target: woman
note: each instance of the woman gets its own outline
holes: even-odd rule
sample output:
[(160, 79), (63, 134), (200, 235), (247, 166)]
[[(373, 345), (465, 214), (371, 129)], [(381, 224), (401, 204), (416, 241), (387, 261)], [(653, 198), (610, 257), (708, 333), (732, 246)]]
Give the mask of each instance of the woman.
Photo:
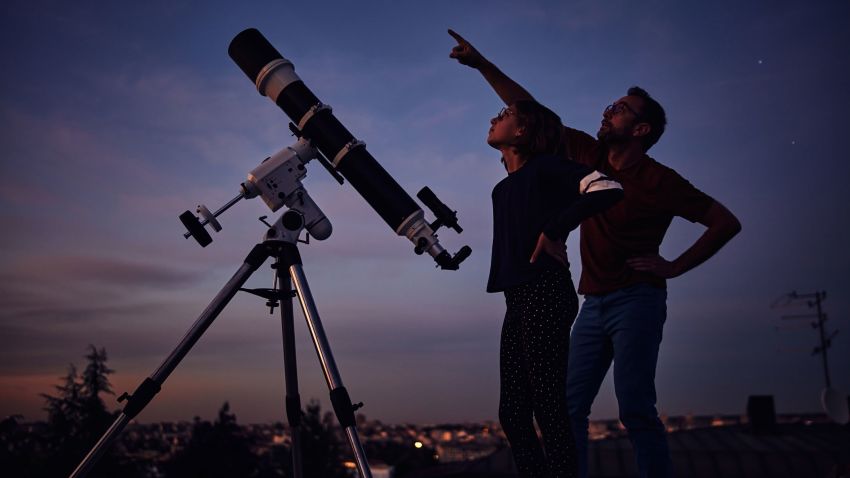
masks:
[[(585, 218), (609, 207), (622, 197), (620, 185), (599, 173), (556, 156), (562, 133), (561, 121), (557, 115), (533, 100), (512, 103), (492, 119), (487, 143), (500, 151), (508, 175), (493, 188), (494, 236), (487, 292), (504, 292), (507, 308), (501, 335), (499, 418), (510, 444), (519, 475), (525, 477), (576, 477), (576, 461), (565, 391), (570, 328), (578, 310), (578, 299), (570, 276), (565, 244), (568, 233)], [(533, 417), (537, 420), (544, 443), (542, 447), (533, 425)]]

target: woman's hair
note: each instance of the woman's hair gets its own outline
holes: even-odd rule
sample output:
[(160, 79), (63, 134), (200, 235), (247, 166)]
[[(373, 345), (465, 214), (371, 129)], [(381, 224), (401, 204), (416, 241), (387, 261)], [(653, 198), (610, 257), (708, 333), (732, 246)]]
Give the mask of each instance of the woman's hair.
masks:
[(533, 100), (518, 100), (512, 104), (520, 126), (524, 127), (526, 132), (521, 141), (516, 146), (521, 153), (531, 156), (543, 154), (554, 155), (558, 153), (562, 145), (563, 128), (560, 117), (546, 107)]

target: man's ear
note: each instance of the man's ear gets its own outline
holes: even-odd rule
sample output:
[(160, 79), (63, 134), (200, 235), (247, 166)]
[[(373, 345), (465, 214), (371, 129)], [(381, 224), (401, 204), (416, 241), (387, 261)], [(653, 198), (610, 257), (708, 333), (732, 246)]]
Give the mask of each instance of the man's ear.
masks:
[(649, 134), (651, 130), (651, 126), (647, 123), (641, 122), (632, 127), (632, 135), (635, 137), (640, 137), (645, 136)]

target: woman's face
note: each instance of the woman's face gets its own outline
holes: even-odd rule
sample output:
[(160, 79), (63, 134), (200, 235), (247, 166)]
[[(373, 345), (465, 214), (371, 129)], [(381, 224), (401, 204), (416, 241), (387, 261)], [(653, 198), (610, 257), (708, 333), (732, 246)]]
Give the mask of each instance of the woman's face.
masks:
[(498, 115), (491, 119), (491, 126), (488, 133), (487, 139), (487, 143), (494, 148), (499, 149), (506, 146), (516, 145), (519, 138), (522, 136), (523, 130), (520, 124), (516, 111), (512, 105), (501, 110)]

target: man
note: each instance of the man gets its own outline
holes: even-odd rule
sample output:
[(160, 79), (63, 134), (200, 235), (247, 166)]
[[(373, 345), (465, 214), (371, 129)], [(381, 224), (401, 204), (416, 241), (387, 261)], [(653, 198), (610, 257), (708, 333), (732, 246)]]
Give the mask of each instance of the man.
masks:
[[(619, 182), (625, 191), (624, 199), (608, 210), (582, 221), (580, 239), (582, 270), (578, 291), (586, 297), (571, 332), (567, 382), (569, 410), (576, 441), (580, 476), (587, 477), (587, 428), (591, 405), (612, 362), (620, 420), (629, 432), (641, 477), (671, 477), (670, 457), (664, 428), (658, 417), (654, 382), (657, 359), (666, 313), (666, 280), (684, 274), (712, 256), (742, 229), (736, 217), (720, 203), (697, 189), (671, 169), (658, 163), (646, 154), (663, 133), (666, 123), (665, 111), (645, 90), (633, 86), (627, 94), (605, 109), (596, 139), (583, 132), (564, 126), (561, 151), (565, 158), (585, 164)], [(506, 104), (532, 97), (525, 89), (509, 78), (457, 33), (448, 30), (457, 43), (449, 56), (464, 65), (477, 69)], [(657, 253), (674, 215), (705, 225), (706, 232), (675, 260), (668, 261)], [(543, 235), (534, 254), (543, 252), (557, 257), (564, 254), (565, 244), (548, 239)]]

